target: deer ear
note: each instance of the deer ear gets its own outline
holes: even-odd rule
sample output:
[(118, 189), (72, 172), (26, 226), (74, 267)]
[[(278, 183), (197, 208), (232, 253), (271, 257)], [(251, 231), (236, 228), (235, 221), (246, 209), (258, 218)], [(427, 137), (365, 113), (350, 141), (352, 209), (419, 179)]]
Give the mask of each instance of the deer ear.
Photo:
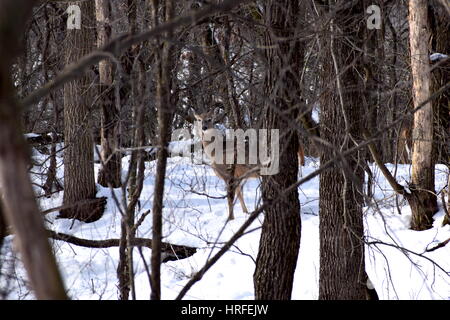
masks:
[(196, 117), (194, 116), (198, 116), (197, 110), (199, 109), (192, 107), (194, 106), (188, 106), (187, 109), (187, 113), (190, 115)]

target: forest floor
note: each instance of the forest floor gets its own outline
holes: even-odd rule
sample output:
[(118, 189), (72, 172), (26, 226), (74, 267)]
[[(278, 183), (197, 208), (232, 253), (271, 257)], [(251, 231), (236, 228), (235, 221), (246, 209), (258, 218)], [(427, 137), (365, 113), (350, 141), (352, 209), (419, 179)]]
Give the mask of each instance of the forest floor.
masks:
[[(370, 245), (366, 245), (366, 270), (381, 299), (450, 299), (450, 244), (431, 252), (425, 251), (450, 238), (450, 226), (441, 227), (444, 213), (439, 199), (440, 210), (434, 217), (435, 221), (432, 229), (420, 232), (409, 230), (411, 214), (409, 206), (401, 197), (397, 198), (379, 171), (372, 165), (376, 181), (374, 188), (375, 205), (364, 208), (365, 234)], [(227, 208), (224, 185), (207, 165), (193, 165), (185, 158), (176, 157), (169, 159), (165, 189), (163, 241), (175, 244), (193, 246), (199, 248), (193, 256), (185, 259), (162, 263), (162, 299), (173, 299), (192, 276), (234, 233), (246, 219), (238, 202), (235, 206), (236, 219), (227, 223)], [(103, 249), (81, 247), (51, 239), (70, 297), (74, 299), (118, 299), (116, 270), (119, 256), (119, 247)], [(251, 226), (246, 234), (204, 275), (203, 279), (192, 287), (184, 299), (253, 299), (253, 276), (263, 218), (262, 214)], [(292, 295), (293, 299), (318, 299), (319, 263), (319, 178), (315, 177), (299, 187), (302, 224), (300, 250)], [(105, 196), (109, 200), (103, 218), (91, 224), (56, 218), (57, 212), (49, 213), (46, 217), (48, 229), (82, 238), (99, 240), (120, 238), (121, 215), (111, 193), (115, 193), (120, 202), (122, 190), (98, 187), (98, 196)], [(13, 271), (15, 277), (6, 282), (4, 277), (0, 278), (0, 288), (11, 290), (10, 299), (33, 299), (27, 287), (23, 268), (19, 262), (13, 264), (3, 263), (0, 272)], [(150, 299), (149, 279), (141, 256), (135, 248), (134, 257), (136, 299)], [(144, 187), (140, 200), (140, 210), (137, 216), (152, 208), (152, 203), (156, 162), (146, 162)], [(245, 184), (244, 193), (247, 206), (250, 211), (256, 207), (260, 198), (259, 180), (253, 179)], [(43, 210), (62, 205), (63, 192), (59, 192), (50, 198), (40, 197), (40, 205)], [(439, 193), (446, 183), (446, 168), (441, 165), (436, 165), (436, 189)], [(403, 185), (410, 177), (410, 165), (396, 165), (396, 178)], [(138, 229), (136, 237), (151, 238), (151, 214)], [(42, 185), (45, 178), (40, 172), (46, 173), (46, 166), (35, 166), (32, 170), (34, 183)], [(317, 159), (308, 158), (303, 170), (304, 177), (319, 167)], [(62, 158), (58, 157), (58, 178), (62, 181), (63, 175)], [(5, 262), (18, 261), (10, 250), (6, 250)], [(149, 265), (150, 250), (143, 247), (143, 256)], [(47, 156), (34, 151), (34, 159), (43, 161)], [(129, 158), (125, 157), (122, 162), (125, 176)], [(12, 247), (12, 237), (7, 237), (6, 247)], [(388, 163), (388, 168), (394, 172), (395, 166)], [(96, 174), (99, 167), (96, 163)]]

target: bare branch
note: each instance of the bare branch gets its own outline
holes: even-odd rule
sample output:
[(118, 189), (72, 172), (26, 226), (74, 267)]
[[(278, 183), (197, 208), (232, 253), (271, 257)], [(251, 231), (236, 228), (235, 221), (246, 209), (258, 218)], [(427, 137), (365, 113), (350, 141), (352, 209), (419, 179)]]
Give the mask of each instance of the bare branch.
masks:
[[(118, 247), (119, 245), (120, 239), (93, 240), (80, 238), (70, 235), (56, 232), (51, 230), (47, 230), (49, 237), (53, 239), (67, 242), (78, 246), (90, 248), (103, 248)], [(186, 258), (192, 255), (196, 252), (197, 248), (181, 245), (176, 245), (164, 242), (162, 242), (161, 249), (166, 254), (183, 258)], [(152, 240), (144, 238), (132, 238), (132, 245), (134, 246), (152, 248)]]
[(22, 100), (22, 105), (27, 106), (37, 103), (44, 97), (52, 91), (60, 87), (66, 83), (75, 79), (82, 75), (88, 68), (104, 59), (118, 56), (126, 49), (134, 45), (163, 34), (163, 33), (172, 31), (181, 26), (192, 24), (206, 17), (219, 13), (229, 11), (237, 6), (251, 1), (249, 0), (230, 0), (217, 4), (211, 4), (202, 9), (190, 12), (187, 14), (157, 26), (148, 31), (135, 35), (129, 33), (121, 35), (114, 39), (108, 44), (98, 50), (93, 52), (67, 67), (55, 78), (41, 88), (35, 91)]

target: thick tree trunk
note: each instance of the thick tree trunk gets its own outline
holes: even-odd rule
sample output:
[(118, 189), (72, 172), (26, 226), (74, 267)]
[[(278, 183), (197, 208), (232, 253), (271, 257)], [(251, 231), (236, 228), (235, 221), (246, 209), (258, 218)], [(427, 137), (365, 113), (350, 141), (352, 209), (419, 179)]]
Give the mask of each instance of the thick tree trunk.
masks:
[(296, 33), (299, 29), (298, 18), (300, 9), (298, 1), (282, 0), (284, 1), (268, 1), (265, 10), (265, 22), (268, 29), (264, 44), (267, 61), (267, 71), (265, 79), (265, 93), (267, 113), (265, 125), (266, 129), (280, 129), (280, 145), (279, 174), (263, 177), (262, 190), (263, 203), (270, 206), (265, 210), (265, 215), (254, 277), (255, 299), (287, 300), (291, 298), (294, 274), (296, 267), (300, 241), (301, 222), (300, 217), (300, 206), (297, 189), (285, 194), (284, 190), (297, 181), (298, 169), (298, 141), (297, 134), (294, 129), (296, 116), (296, 112), (292, 106), (300, 100), (299, 85), (299, 76), (303, 61), (303, 45), (294, 40)]
[[(100, 90), (101, 97), (99, 101), (101, 105), (101, 153), (102, 165), (99, 171), (98, 180), (99, 184), (106, 187), (110, 186), (116, 188), (121, 186), (121, 154), (115, 150), (119, 147), (119, 127), (120, 123), (119, 121), (120, 113), (115, 103), (113, 81), (113, 62), (109, 59), (99, 62)], [(111, 41), (111, 4), (109, 0), (95, 0), (96, 9), (97, 27), (98, 32), (97, 43), (98, 47), (102, 47)]]
[[(319, 299), (331, 300), (340, 299), (365, 299), (366, 295), (364, 260), (362, 201), (364, 175), (363, 166), (364, 155), (360, 151), (357, 155), (353, 155), (340, 160), (330, 169), (320, 174), (320, 184), (319, 210), (320, 218), (320, 254)], [(360, 140), (363, 91), (364, 85), (360, 77), (362, 55), (342, 39), (350, 39), (357, 47), (361, 47), (364, 25), (357, 25), (364, 17), (363, 3), (359, 3), (354, 7), (344, 11), (338, 11), (335, 18), (331, 23), (331, 33), (323, 35), (323, 81), (328, 86), (321, 98), (320, 137), (339, 150), (335, 151), (324, 151), (319, 159), (322, 164), (336, 157), (338, 153), (354, 146), (353, 141)], [(336, 1), (336, 7), (342, 6), (344, 0)], [(344, 69), (352, 63), (356, 64), (352, 68)], [(335, 81), (330, 81), (331, 74)]]
[[(18, 0), (0, 1), (0, 159), (1, 203), (3, 215), (14, 230), (16, 243), (36, 297), (40, 299), (67, 299), (65, 291), (44, 227), (27, 170), (30, 159), (28, 150), (21, 131), (20, 108), (16, 100), (14, 87), (11, 78), (11, 66), (13, 61), (20, 52), (20, 42), (27, 20), (31, 14), (34, 1)], [(4, 220), (1, 224), (0, 228), (4, 229)]]
[[(409, 188), (415, 193), (415, 200), (410, 203), (412, 213), (411, 228), (414, 230), (423, 230), (432, 227), (432, 216), (437, 210), (437, 202), (434, 181), (433, 133), (433, 114), (432, 103), (430, 102), (414, 114), (412, 162), (412, 183)], [(409, 0), (409, 15), (411, 63), (413, 82), (413, 98), (414, 106), (417, 107), (430, 96), (430, 77), (429, 52), (428, 48), (430, 36), (429, 28), (427, 18), (428, 13), (426, 0)]]
[[(96, 199), (96, 190), (94, 174), (93, 152), (94, 152), (90, 129), (90, 121), (91, 117), (90, 110), (94, 95), (94, 85), (91, 73), (86, 73), (79, 80), (73, 81), (64, 85), (64, 135), (65, 139), (64, 160), (64, 204), (71, 207), (60, 211), (60, 218), (73, 218), (88, 222), (97, 220), (102, 216), (105, 203), (105, 199)], [(83, 56), (91, 52), (94, 46), (95, 34), (95, 27), (94, 4), (91, 0), (81, 2), (74, 2), (81, 8), (81, 30), (75, 29), (67, 30), (66, 43), (66, 65), (78, 60)]]
[[(450, 93), (448, 89), (433, 101), (433, 106), (435, 118), (434, 121), (435, 126), (434, 130), (435, 134), (434, 139), (435, 158), (437, 163), (443, 163), (450, 167)], [(429, 10), (429, 19), (431, 32), (432, 36), (431, 41), (432, 52), (437, 53), (450, 54), (450, 23), (450, 18), (447, 12), (443, 11), (441, 6), (436, 1), (430, 1)], [(450, 82), (450, 59), (441, 58), (433, 61), (431, 67), (435, 69), (431, 72), (431, 85), (433, 93), (446, 84)]]

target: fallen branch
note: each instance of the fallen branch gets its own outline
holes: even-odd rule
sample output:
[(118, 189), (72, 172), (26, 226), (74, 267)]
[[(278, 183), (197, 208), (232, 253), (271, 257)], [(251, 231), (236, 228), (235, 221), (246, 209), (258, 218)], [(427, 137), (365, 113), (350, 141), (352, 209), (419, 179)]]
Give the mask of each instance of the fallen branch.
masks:
[[(93, 240), (80, 238), (70, 235), (56, 232), (51, 230), (47, 230), (49, 237), (53, 239), (67, 242), (78, 246), (90, 248), (103, 248), (118, 247), (119, 245), (120, 239)], [(163, 242), (161, 245), (161, 251), (165, 254), (162, 262), (171, 261), (182, 259), (192, 256), (196, 252), (197, 248), (186, 246), (180, 245), (176, 245), (168, 243)], [(152, 248), (152, 240), (144, 238), (132, 238), (132, 246), (143, 247)]]
[(436, 250), (445, 246), (450, 242), (450, 238), (446, 240), (433, 247), (429, 249), (426, 249), (425, 252), (431, 252)]
[(397, 182), (397, 181), (390, 172), (382, 161), (376, 148), (374, 144), (370, 139), (370, 135), (367, 129), (363, 129), (363, 134), (365, 141), (369, 141), (368, 148), (371, 154), (373, 159), (386, 179), (389, 183), (395, 192), (401, 195), (406, 196), (407, 196), (407, 192), (405, 188)]

